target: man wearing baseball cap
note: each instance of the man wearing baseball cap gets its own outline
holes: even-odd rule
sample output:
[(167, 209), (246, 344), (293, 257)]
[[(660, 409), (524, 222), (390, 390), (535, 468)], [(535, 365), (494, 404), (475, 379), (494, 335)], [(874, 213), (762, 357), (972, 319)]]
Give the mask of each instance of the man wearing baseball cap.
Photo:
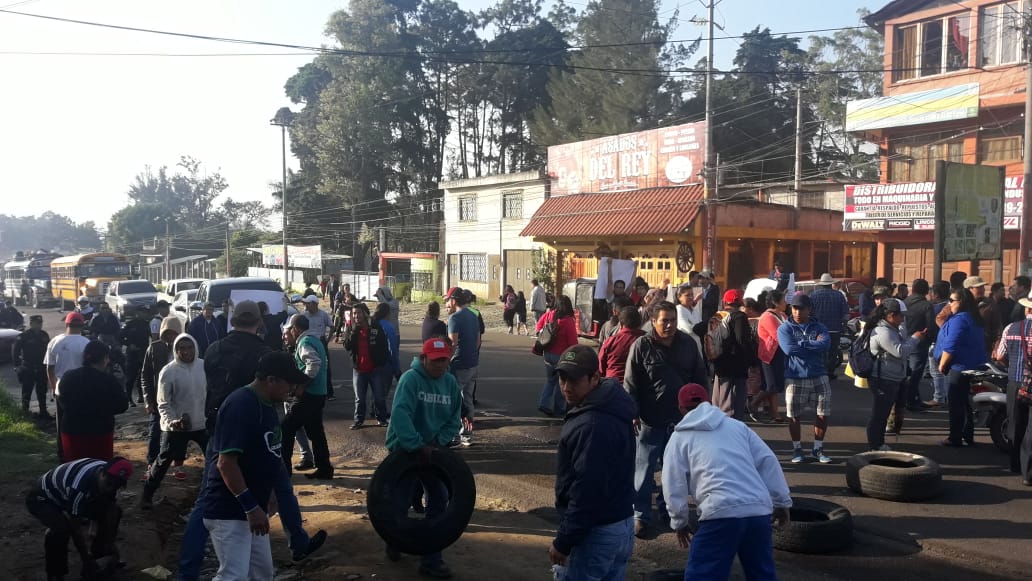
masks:
[[(116, 457), (108, 461), (86, 458), (63, 464), (45, 473), (26, 497), (26, 506), (29, 512), (47, 527), (44, 540), (46, 578), (51, 581), (63, 579), (68, 573), (68, 540), (72, 540), (82, 562), (82, 578), (91, 579), (99, 570), (97, 559), (111, 555), (117, 558), (118, 552), (115, 543), (122, 512), (116, 502), (117, 490), (126, 486), (133, 473), (132, 464), (124, 458)], [(83, 521), (91, 521), (96, 524), (96, 532), (91, 546), (87, 547), (87, 536), (90, 526)]]
[(815, 405), (816, 419), (814, 426), (814, 446), (812, 450), (813, 458), (822, 464), (831, 462), (831, 458), (823, 453), (823, 442), (828, 426), (827, 419), (831, 412), (831, 395), (826, 366), (826, 353), (831, 347), (830, 334), (823, 324), (811, 319), (812, 303), (809, 296), (798, 291), (791, 301), (791, 317), (778, 328), (778, 343), (786, 357), (786, 400), (790, 434), (793, 444), (792, 463), (800, 463), (805, 459), (801, 443), (801, 430), (800, 417), (807, 405)]
[(637, 414), (637, 406), (618, 380), (600, 377), (599, 361), (594, 349), (584, 345), (573, 345), (563, 352), (555, 366), (561, 392), (569, 407), (559, 440), (556, 485), (556, 505), (560, 518), (557, 534), (548, 550), (551, 563), (564, 567), (567, 579), (623, 579), (634, 544), (634, 469), (636, 446), (632, 423)]
[[(47, 347), (43, 362), (45, 366), (50, 389), (55, 398), (60, 395), (60, 380), (67, 372), (82, 366), (84, 349), (90, 341), (81, 334), (86, 322), (78, 312), (70, 312), (65, 316), (66, 332), (51, 339)], [(61, 441), (60, 404), (58, 403), (55, 416), (57, 420), (57, 442), (58, 458), (63, 460), (63, 453)]]
[[(453, 352), (449, 340), (442, 338), (431, 338), (424, 342), (420, 354), (398, 381), (386, 437), (386, 447), (392, 453), (404, 452), (416, 454), (422, 463), (432, 464), (435, 450), (447, 446), (458, 434), (461, 426), (462, 394), (455, 376), (447, 372)], [(413, 484), (423, 486), (426, 494), (425, 516), (428, 520), (442, 513), (447, 504), (448, 490), (442, 481), (424, 477)], [(419, 570), (420, 574), (436, 578), (450, 578), (452, 574), (440, 552), (422, 556)], [(388, 545), (386, 554), (391, 561), (400, 560), (400, 552)], [(410, 499), (412, 494), (400, 496)]]
[(270, 352), (260, 358), (252, 384), (231, 393), (221, 404), (206, 461), (208, 465), (217, 469), (206, 470), (201, 497), (204, 525), (209, 532), (219, 560), (218, 579), (273, 579), (274, 569), (269, 540), (269, 504), (276, 482), (285, 471), (281, 454), (281, 431), (275, 404), (285, 402), (289, 393), (309, 382), (309, 377), (297, 367), (292, 356), (284, 352)]
[[(715, 372), (712, 402), (722, 410), (736, 419), (744, 421), (748, 412), (747, 405), (747, 381), (750, 367), (758, 365), (758, 347), (746, 314), (741, 311), (743, 293), (737, 289), (729, 289), (724, 294), (723, 298), (726, 320), (721, 323), (727, 330), (727, 336), (719, 347), (717, 356), (712, 359)], [(712, 349), (711, 341), (714, 337), (706, 337), (707, 348)]]
[[(776, 579), (773, 555), (771, 522), (780, 527), (789, 521), (789, 509), (792, 505), (789, 488), (777, 458), (764, 441), (746, 425), (730, 418), (709, 403), (707, 391), (699, 384), (685, 384), (678, 393), (678, 406), (683, 418), (676, 426), (665, 451), (662, 474), (663, 492), (674, 529), (681, 547), (691, 549), (685, 572), (685, 579), (727, 579), (736, 553), (748, 579)], [(690, 526), (691, 514), (690, 497), (698, 502), (698, 528), (692, 533)]]
[(22, 388), (22, 409), (27, 415), (34, 391), (38, 405), (40, 419), (50, 419), (46, 404), (47, 377), (44, 359), (50, 339), (49, 335), (42, 329), (43, 319), (41, 315), (30, 315), (29, 320), (29, 328), (19, 335), (12, 350), (12, 362), (17, 371), (17, 377)]

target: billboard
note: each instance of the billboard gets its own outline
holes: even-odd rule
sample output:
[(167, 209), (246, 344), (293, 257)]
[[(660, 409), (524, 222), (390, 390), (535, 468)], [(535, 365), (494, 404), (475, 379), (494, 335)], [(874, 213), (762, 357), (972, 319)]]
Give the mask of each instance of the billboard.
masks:
[(847, 103), (846, 131), (855, 132), (873, 129), (908, 126), (978, 117), (979, 112), (979, 83), (971, 83), (939, 89), (872, 98)]
[[(935, 230), (934, 198), (936, 182), (930, 181), (900, 183), (851, 185), (845, 187), (845, 205), (843, 231), (924, 230)], [(1023, 176), (1010, 176), (1005, 179), (1004, 230), (1020, 230), (1023, 193)]]
[(1003, 167), (986, 166), (938, 161), (937, 166), (936, 195), (936, 222), (942, 226), (936, 232), (938, 247), (942, 251), (937, 257), (938, 262), (978, 260), (1001, 260), (1003, 255), (1002, 235), (1003, 228), (1005, 176)]
[(701, 183), (705, 159), (705, 122), (693, 123), (619, 135), (549, 147), (547, 168), (551, 184), (550, 195), (554, 197), (573, 194), (627, 191), (652, 187), (676, 186)]
[[(321, 245), (307, 246), (298, 246), (288, 245), (287, 249), (289, 262), (288, 266), (295, 268), (309, 268), (322, 269)], [(283, 245), (262, 244), (263, 265), (268, 266), (283, 266)]]

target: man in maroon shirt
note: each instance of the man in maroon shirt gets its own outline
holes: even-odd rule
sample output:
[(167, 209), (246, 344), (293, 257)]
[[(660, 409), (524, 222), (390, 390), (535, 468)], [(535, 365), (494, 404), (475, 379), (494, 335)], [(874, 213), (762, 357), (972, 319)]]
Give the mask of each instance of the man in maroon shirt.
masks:
[(641, 329), (641, 316), (636, 307), (629, 306), (621, 308), (618, 317), (620, 324), (620, 330), (604, 342), (599, 353), (600, 373), (603, 378), (613, 378), (622, 383), (624, 376), (628, 354), (631, 346), (637, 338), (645, 334)]

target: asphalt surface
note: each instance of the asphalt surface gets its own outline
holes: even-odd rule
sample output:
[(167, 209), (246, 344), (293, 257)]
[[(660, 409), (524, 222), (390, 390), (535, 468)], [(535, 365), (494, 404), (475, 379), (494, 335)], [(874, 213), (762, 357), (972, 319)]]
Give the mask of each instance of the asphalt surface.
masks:
[[(753, 427), (778, 455), (794, 495), (821, 498), (841, 504), (851, 510), (855, 527), (854, 546), (845, 552), (820, 556), (776, 552), (779, 578), (809, 580), (911, 579), (922, 577), (949, 580), (1032, 579), (1032, 492), (1006, 469), (1007, 457), (991, 445), (986, 429), (976, 430), (976, 447), (957, 449), (941, 447), (936, 443), (946, 435), (946, 411), (933, 411), (906, 418), (903, 436), (886, 440), (895, 449), (926, 455), (942, 465), (944, 484), (941, 496), (921, 503), (893, 503), (859, 496), (846, 488), (844, 460), (866, 449), (864, 430), (870, 404), (870, 394), (841, 379), (833, 383), (833, 415), (824, 450), (836, 460), (828, 465), (788, 463), (791, 447), (785, 425), (758, 424)], [(479, 497), (503, 500), (520, 511), (541, 517), (544, 527), (554, 522), (554, 453), (562, 422), (537, 413), (537, 399), (545, 376), (541, 359), (530, 353), (531, 339), (490, 330), (483, 341), (478, 392), (479, 407), (473, 446), (460, 450), (476, 475)], [(353, 459), (383, 458), (385, 429), (369, 425), (352, 432), (351, 362), (339, 344), (329, 350), (337, 399), (327, 405), (326, 422), (331, 451), (341, 466)], [(636, 541), (635, 562), (656, 569), (683, 567), (685, 552), (677, 548), (674, 536), (669, 530), (656, 531), (651, 539)], [(419, 328), (402, 325), (403, 367), (419, 349)], [(42, 313), (49, 333), (61, 333), (60, 315), (54, 309), (26, 310), (24, 314)], [(4, 365), (0, 373), (13, 393), (17, 388), (10, 365)], [(812, 442), (812, 430), (804, 419), (804, 448)], [(737, 568), (732, 578), (743, 578)]]

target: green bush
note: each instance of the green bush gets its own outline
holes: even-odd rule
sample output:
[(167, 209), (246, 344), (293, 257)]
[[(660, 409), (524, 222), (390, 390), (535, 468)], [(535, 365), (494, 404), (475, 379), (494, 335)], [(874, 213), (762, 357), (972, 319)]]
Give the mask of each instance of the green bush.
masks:
[(404, 282), (402, 283), (394, 283), (390, 288), (395, 298), (401, 302), (411, 302), (412, 287), (414, 286), (409, 282)]
[(5, 478), (10, 479), (15, 477), (21, 479), (38, 477), (57, 463), (55, 443), (49, 436), (38, 429), (21, 409), (19, 405), (7, 390), (3, 382), (0, 382), (0, 465), (5, 466)]

